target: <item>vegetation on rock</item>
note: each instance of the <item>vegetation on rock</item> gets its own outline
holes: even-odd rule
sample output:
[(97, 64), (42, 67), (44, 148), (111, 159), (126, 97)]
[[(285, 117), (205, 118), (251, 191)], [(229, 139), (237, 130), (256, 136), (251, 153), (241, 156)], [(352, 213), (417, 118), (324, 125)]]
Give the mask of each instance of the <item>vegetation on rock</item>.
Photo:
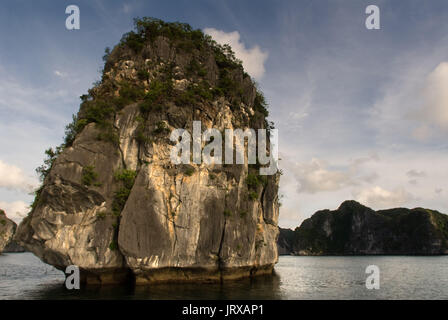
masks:
[[(142, 283), (166, 279), (166, 270), (170, 270), (169, 279), (219, 281), (226, 277), (234, 278), (269, 272), (277, 260), (276, 242), (278, 214), (278, 175), (263, 177), (258, 174), (259, 163), (252, 165), (225, 164), (221, 165), (173, 164), (170, 158), (170, 132), (175, 128), (191, 130), (194, 121), (201, 121), (204, 128), (217, 128), (221, 133), (227, 128), (271, 129), (267, 119), (267, 102), (228, 45), (220, 46), (208, 36), (186, 24), (164, 22), (158, 19), (144, 18), (135, 20), (135, 29), (125, 35), (113, 49), (106, 48), (101, 79), (81, 98), (80, 109), (67, 127), (62, 145), (46, 151), (45, 163), (37, 169), (43, 184), (37, 191), (30, 215), (19, 226), (18, 239), (45, 262), (64, 270), (65, 261), (78, 265), (89, 278), (118, 281), (116, 274), (128, 275), (130, 270)], [(77, 246), (71, 246), (74, 235)]]
[(136, 176), (136, 172), (132, 170), (128, 170), (124, 169), (116, 172), (114, 176), (115, 181), (121, 183), (121, 186), (119, 190), (115, 192), (114, 197), (114, 201), (112, 205), (112, 210), (114, 215), (118, 216), (121, 212), (124, 207), (129, 196), (135, 180)]
[(82, 177), (82, 184), (86, 186), (92, 186), (90, 185), (99, 186), (102, 185), (97, 181), (98, 179), (98, 174), (95, 170), (95, 167), (93, 166), (87, 166), (83, 168)]
[[(114, 49), (106, 48), (103, 58), (104, 64), (101, 81), (95, 83), (95, 87), (89, 90), (87, 94), (81, 96), (81, 109), (77, 115), (73, 115), (72, 122), (66, 126), (64, 142), (54, 149), (50, 148), (45, 151), (46, 157), (43, 165), (36, 169), (43, 182), (55, 159), (65, 148), (72, 145), (77, 135), (90, 123), (94, 123), (100, 132), (96, 138), (119, 146), (119, 137), (113, 122), (116, 114), (125, 106), (135, 102), (139, 103), (143, 119), (135, 138), (140, 144), (150, 141), (144, 134), (147, 125), (144, 119), (149, 112), (161, 112), (169, 101), (174, 101), (178, 107), (193, 107), (199, 103), (210, 103), (220, 97), (226, 98), (234, 109), (245, 101), (243, 95), (244, 89), (243, 85), (244, 79), (250, 79), (249, 75), (244, 72), (241, 61), (236, 58), (234, 53), (229, 45), (220, 45), (209, 36), (185, 23), (167, 22), (153, 18), (146, 17), (139, 19), (134, 19), (134, 30), (123, 35), (119, 44)], [(136, 81), (122, 80), (117, 80), (109, 76), (108, 72), (118, 64), (129, 58), (129, 49), (135, 54), (148, 54), (144, 50), (147, 45), (153, 45), (160, 37), (168, 39), (178, 53), (185, 53), (190, 59), (185, 68), (185, 72), (192, 80), (184, 90), (174, 89), (173, 84), (175, 77), (172, 63), (164, 64), (157, 73), (151, 73), (148, 68), (159, 62), (144, 62), (138, 71)], [(261, 121), (266, 129), (272, 128), (265, 118), (269, 115), (266, 101), (262, 93), (257, 90), (255, 96), (253, 106), (254, 113), (251, 124), (254, 128), (254, 122)], [(207, 60), (211, 55), (218, 68), (219, 78), (213, 83), (207, 80)], [(157, 127), (153, 132), (158, 133), (164, 132), (165, 128)], [(149, 87), (144, 86), (145, 81), (149, 81)], [(40, 194), (37, 189), (36, 198)]]
[(432, 210), (420, 208), (411, 209), (399, 208), (375, 211), (354, 201), (345, 201), (336, 211), (324, 210), (318, 211), (310, 218), (303, 221), (300, 227), (296, 228), (292, 236), (289, 231), (281, 230), (283, 242), (282, 246), (291, 248), (292, 253), (308, 255), (335, 255), (368, 254), (419, 254), (423, 255), (436, 254), (448, 254), (448, 215)]

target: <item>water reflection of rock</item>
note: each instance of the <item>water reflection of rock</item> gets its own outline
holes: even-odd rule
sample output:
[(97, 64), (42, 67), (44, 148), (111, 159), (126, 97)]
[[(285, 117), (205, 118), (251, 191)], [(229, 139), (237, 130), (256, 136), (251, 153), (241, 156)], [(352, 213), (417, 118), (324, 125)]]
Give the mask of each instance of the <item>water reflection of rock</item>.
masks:
[(280, 277), (275, 274), (271, 275), (261, 276), (250, 279), (246, 279), (235, 281), (228, 281), (221, 284), (212, 283), (206, 284), (160, 284), (149, 286), (135, 286), (135, 297), (139, 299), (205, 299), (218, 300), (229, 299), (233, 300), (256, 299), (281, 299), (280, 290)]
[(136, 286), (131, 284), (127, 286), (104, 285), (102, 286), (91, 286), (84, 287), (79, 290), (67, 290), (63, 284), (57, 285), (52, 285), (36, 293), (36, 299), (118, 299), (122, 300), (133, 299), (176, 300), (187, 299), (222, 300), (229, 299), (235, 300), (264, 299), (281, 299), (280, 286), (280, 277), (274, 273), (273, 275), (259, 276), (254, 278), (235, 281), (229, 281), (221, 284), (211, 283), (207, 284), (179, 283), (154, 284), (149, 286)]

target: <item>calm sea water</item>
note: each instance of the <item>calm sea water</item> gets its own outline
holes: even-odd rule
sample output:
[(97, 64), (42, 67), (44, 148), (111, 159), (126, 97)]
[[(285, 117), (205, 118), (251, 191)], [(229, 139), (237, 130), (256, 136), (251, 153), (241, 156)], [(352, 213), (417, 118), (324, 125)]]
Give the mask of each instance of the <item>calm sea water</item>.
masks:
[[(31, 253), (12, 253), (0, 255), (0, 299), (448, 299), (448, 256), (422, 257), (397, 256), (353, 257), (303, 257), (281, 256), (275, 269), (276, 275), (222, 284), (155, 285), (150, 287), (126, 287), (104, 286), (70, 291), (65, 289), (63, 273), (43, 263)], [(366, 275), (365, 268), (372, 264), (380, 267), (380, 290), (368, 290), (365, 286)]]

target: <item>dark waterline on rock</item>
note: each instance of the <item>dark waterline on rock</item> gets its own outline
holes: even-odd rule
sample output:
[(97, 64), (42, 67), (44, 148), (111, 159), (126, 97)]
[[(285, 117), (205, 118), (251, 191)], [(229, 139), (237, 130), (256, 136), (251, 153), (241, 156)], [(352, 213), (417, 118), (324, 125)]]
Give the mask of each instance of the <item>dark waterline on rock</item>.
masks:
[[(272, 276), (264, 276), (221, 284), (162, 284), (147, 286), (93, 286), (79, 290), (65, 290), (63, 273), (43, 263), (31, 253), (11, 253), (0, 256), (0, 299), (448, 299), (448, 256), (421, 257), (401, 256), (324, 257), (303, 257), (281, 256)], [(381, 286), (379, 290), (368, 290), (365, 286), (365, 268), (372, 264), (377, 265), (381, 272)]]

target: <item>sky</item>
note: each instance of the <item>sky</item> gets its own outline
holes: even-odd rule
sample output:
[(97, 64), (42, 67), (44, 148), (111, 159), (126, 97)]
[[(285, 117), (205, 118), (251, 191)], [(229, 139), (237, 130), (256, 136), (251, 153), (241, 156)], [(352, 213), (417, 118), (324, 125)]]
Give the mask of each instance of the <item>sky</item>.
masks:
[[(34, 169), (43, 163), (45, 149), (59, 145), (72, 115), (78, 111), (81, 96), (99, 79), (104, 49), (118, 43), (122, 35), (132, 29), (133, 18), (147, 16), (173, 21), (185, 22), (213, 36), (218, 42), (230, 44), (248, 72), (257, 82), (269, 102), (270, 118), (279, 130), (280, 166), (283, 172), (280, 185), (281, 202), (279, 226), (294, 228), (319, 209), (336, 209), (344, 200), (353, 199), (375, 209), (398, 207), (425, 207), (448, 213), (448, 140), (448, 2), (443, 0), (419, 1), (344, 0), (254, 1), (231, 0), (187, 1), (30, 1), (19, 0), (0, 3), (0, 207), (18, 223), (26, 214), (33, 198), (29, 193), (40, 184)], [(380, 8), (380, 30), (368, 30), (365, 25), (367, 6), (372, 4)], [(80, 10), (80, 30), (67, 30), (65, 8), (76, 4)]]

